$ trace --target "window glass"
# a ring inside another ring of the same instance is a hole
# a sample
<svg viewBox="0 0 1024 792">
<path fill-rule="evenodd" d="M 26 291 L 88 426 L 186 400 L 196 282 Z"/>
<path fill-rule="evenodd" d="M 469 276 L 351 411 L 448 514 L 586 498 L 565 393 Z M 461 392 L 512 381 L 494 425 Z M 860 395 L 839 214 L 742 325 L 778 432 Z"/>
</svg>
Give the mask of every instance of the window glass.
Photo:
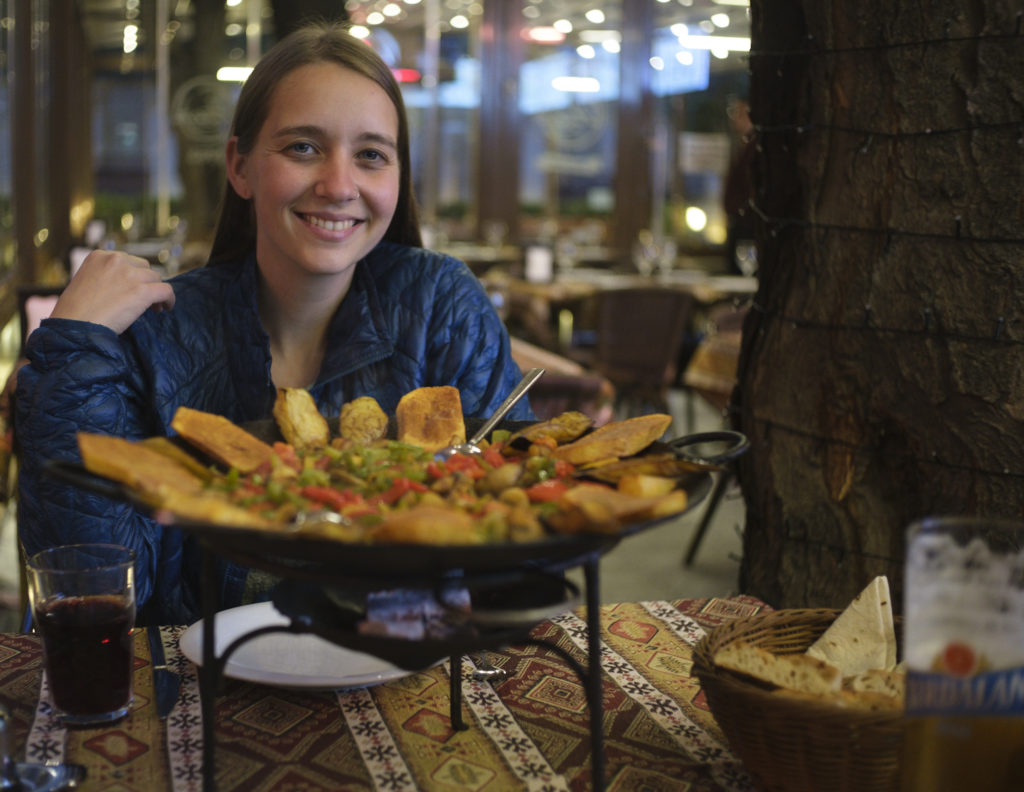
<svg viewBox="0 0 1024 792">
<path fill-rule="evenodd" d="M 520 204 L 524 219 L 522 228 L 524 237 L 549 241 L 559 238 L 573 244 L 600 244 L 605 241 L 608 220 L 615 208 L 614 183 L 620 68 L 620 2 L 591 5 L 523 1 L 524 35 L 528 43 L 519 78 L 520 94 L 519 107 L 523 118 L 520 152 Z"/>
</svg>

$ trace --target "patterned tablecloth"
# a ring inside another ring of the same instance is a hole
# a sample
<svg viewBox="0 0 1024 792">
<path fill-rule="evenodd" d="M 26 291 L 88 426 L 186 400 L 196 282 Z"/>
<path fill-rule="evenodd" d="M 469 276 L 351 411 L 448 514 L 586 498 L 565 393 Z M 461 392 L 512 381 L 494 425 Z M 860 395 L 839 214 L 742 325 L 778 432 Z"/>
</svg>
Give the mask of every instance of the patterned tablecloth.
<svg viewBox="0 0 1024 792">
<path fill-rule="evenodd" d="M 494 684 L 471 680 L 472 658 L 464 658 L 464 716 L 469 729 L 457 732 L 450 727 L 448 663 L 373 687 L 324 692 L 281 689 L 227 678 L 216 705 L 216 778 L 218 790 L 357 790 L 534 791 L 590 790 L 591 746 L 585 690 L 572 669 L 550 648 L 533 644 L 490 653 L 492 662 L 510 672 L 505 680 Z M 698 682 L 690 676 L 692 647 L 708 629 L 731 619 L 755 613 L 766 607 L 753 598 L 639 602 L 602 607 L 605 785 L 607 790 L 725 790 L 735 792 L 754 788 L 710 715 Z M 27 761 L 50 762 L 65 759 L 87 766 L 86 790 L 189 792 L 202 789 L 202 724 L 196 668 L 176 648 L 183 627 L 162 628 L 169 663 L 184 676 L 178 705 L 165 722 L 156 717 L 148 649 L 143 629 L 136 632 L 135 698 L 131 715 L 116 725 L 98 729 L 66 730 L 49 714 L 45 681 L 41 686 L 41 649 L 35 636 L 0 634 L 0 699 L 10 710 L 14 725 L 13 750 Z M 586 626 L 579 612 L 571 612 L 536 626 L 532 636 L 557 643 L 586 664 Z"/>
</svg>

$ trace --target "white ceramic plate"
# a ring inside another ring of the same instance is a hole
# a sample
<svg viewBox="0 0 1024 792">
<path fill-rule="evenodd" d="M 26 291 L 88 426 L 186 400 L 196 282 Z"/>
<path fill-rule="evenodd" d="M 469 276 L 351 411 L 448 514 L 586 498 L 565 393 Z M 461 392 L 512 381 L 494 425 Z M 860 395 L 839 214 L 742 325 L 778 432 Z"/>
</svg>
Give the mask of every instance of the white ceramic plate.
<svg viewBox="0 0 1024 792">
<path fill-rule="evenodd" d="M 225 663 L 224 674 L 231 678 L 283 687 L 332 690 L 340 688 L 369 686 L 405 676 L 411 673 L 376 657 L 339 646 L 314 635 L 281 632 L 260 636 L 243 643 Z M 238 607 L 217 613 L 215 623 L 216 655 L 220 655 L 232 641 L 253 630 L 270 625 L 286 625 L 290 622 L 267 601 Z M 202 619 L 186 629 L 179 638 L 182 654 L 199 666 L 202 662 Z"/>
</svg>

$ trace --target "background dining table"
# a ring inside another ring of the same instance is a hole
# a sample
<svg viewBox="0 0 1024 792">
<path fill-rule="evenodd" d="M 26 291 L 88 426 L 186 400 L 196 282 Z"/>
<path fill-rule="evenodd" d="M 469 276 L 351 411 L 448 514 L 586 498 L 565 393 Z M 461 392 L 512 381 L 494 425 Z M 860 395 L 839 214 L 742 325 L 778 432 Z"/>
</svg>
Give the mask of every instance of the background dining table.
<svg viewBox="0 0 1024 792">
<path fill-rule="evenodd" d="M 591 790 L 591 744 L 586 696 L 582 682 L 558 654 L 543 644 L 530 644 L 489 652 L 490 660 L 508 673 L 502 682 L 475 681 L 471 673 L 478 658 L 463 656 L 463 719 L 469 728 L 457 732 L 450 723 L 449 662 L 372 686 L 322 690 L 280 687 L 226 678 L 216 700 L 215 780 L 217 790 L 387 790 L 537 790 Z M 601 607 L 605 789 L 610 790 L 676 790 L 745 792 L 754 786 L 713 720 L 698 681 L 691 676 L 692 648 L 706 632 L 725 622 L 769 608 L 747 595 L 736 597 L 608 604 Z M 128 718 L 101 728 L 66 730 L 52 714 L 42 669 L 42 651 L 36 635 L 0 634 L 0 702 L 9 709 L 13 728 L 12 750 L 19 761 L 50 763 L 69 760 L 87 767 L 84 789 L 149 792 L 202 790 L 203 733 L 197 668 L 177 647 L 184 626 L 161 627 L 169 666 L 182 675 L 178 701 L 165 721 L 157 717 L 149 650 L 144 629 L 135 630 L 134 703 Z M 538 624 L 530 636 L 558 646 L 584 661 L 587 648 L 586 624 L 579 608 Z"/>
</svg>

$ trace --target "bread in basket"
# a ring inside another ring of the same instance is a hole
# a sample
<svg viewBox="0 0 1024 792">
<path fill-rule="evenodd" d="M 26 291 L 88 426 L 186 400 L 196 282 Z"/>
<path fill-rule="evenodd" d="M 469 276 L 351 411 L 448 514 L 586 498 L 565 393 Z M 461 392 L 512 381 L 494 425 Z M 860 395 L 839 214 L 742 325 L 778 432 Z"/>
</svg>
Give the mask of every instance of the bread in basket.
<svg viewBox="0 0 1024 792">
<path fill-rule="evenodd" d="M 744 641 L 777 654 L 805 652 L 841 614 L 837 609 L 791 609 L 765 612 L 728 623 L 708 633 L 694 648 L 693 674 L 699 678 L 713 716 L 761 792 L 896 792 L 899 787 L 899 764 L 903 733 L 903 714 L 897 710 L 873 710 L 840 707 L 829 701 L 778 695 L 742 675 L 714 665 L 713 659 L 718 649 Z"/>
</svg>

